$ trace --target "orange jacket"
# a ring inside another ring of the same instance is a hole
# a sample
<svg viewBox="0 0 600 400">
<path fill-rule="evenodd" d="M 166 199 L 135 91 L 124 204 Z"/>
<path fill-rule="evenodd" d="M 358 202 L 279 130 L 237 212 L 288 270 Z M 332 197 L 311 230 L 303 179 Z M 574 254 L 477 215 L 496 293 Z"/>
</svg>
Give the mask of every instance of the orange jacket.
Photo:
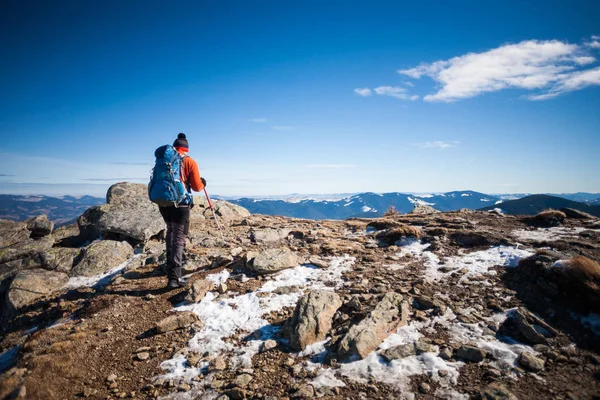
<svg viewBox="0 0 600 400">
<path fill-rule="evenodd" d="M 201 191 L 205 188 L 201 180 L 200 172 L 197 164 L 195 160 L 188 156 L 187 157 L 187 152 L 183 151 L 179 148 L 175 149 L 180 153 L 178 154 L 184 155 L 183 161 L 181 169 L 181 178 L 186 188 L 193 190 L 197 192 Z"/>
</svg>

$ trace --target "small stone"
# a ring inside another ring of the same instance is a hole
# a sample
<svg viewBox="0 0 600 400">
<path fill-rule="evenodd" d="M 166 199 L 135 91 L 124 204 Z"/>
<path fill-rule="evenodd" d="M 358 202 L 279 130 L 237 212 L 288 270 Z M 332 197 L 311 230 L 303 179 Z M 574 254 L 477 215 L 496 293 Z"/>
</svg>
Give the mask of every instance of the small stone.
<svg viewBox="0 0 600 400">
<path fill-rule="evenodd" d="M 430 343 L 428 343 L 420 339 L 420 340 L 417 341 L 415 345 L 417 353 L 418 354 L 430 352 L 434 352 L 435 351 L 435 347 Z"/>
<path fill-rule="evenodd" d="M 431 388 L 431 387 L 428 383 L 424 382 L 422 382 L 419 386 L 419 391 L 422 393 L 426 393 L 430 392 Z"/>
<path fill-rule="evenodd" d="M 111 383 L 116 381 L 118 377 L 117 376 L 116 374 L 110 374 L 106 379 L 107 382 Z"/>
<path fill-rule="evenodd" d="M 477 347 L 468 345 L 464 345 L 458 349 L 457 353 L 457 357 L 461 358 L 468 361 L 475 362 L 480 362 L 484 360 L 488 352 Z"/>
<path fill-rule="evenodd" d="M 146 360 L 150 358 L 150 354 L 147 352 L 139 352 L 141 353 L 137 353 L 135 357 L 138 361 L 142 361 Z"/>
<path fill-rule="evenodd" d="M 146 347 L 141 347 L 135 350 L 134 353 L 148 352 L 151 351 L 152 348 L 148 346 L 144 346 Z"/>
<path fill-rule="evenodd" d="M 414 343 L 405 344 L 396 346 L 383 350 L 380 354 L 386 361 L 390 362 L 393 360 L 399 359 L 411 356 L 416 355 L 417 351 L 416 347 Z"/>
<path fill-rule="evenodd" d="M 224 283 L 219 283 L 217 287 L 218 292 L 221 294 L 225 294 L 227 292 L 228 288 L 226 284 Z"/>
<path fill-rule="evenodd" d="M 262 343 L 262 344 L 260 347 L 260 351 L 261 353 L 272 349 L 276 348 L 278 344 L 277 343 L 275 340 L 269 339 Z"/>
<path fill-rule="evenodd" d="M 249 384 L 253 379 L 253 377 L 249 374 L 241 374 L 236 377 L 233 382 L 234 385 L 243 388 L 247 387 Z"/>
<path fill-rule="evenodd" d="M 446 347 L 445 347 L 441 349 L 439 355 L 442 359 L 448 360 L 448 359 L 452 358 L 453 354 L 452 348 Z"/>
<path fill-rule="evenodd" d="M 227 369 L 227 364 L 225 360 L 221 357 L 217 357 L 210 363 L 209 370 L 210 371 L 222 371 Z"/>
<path fill-rule="evenodd" d="M 190 385 L 187 383 L 182 383 L 178 386 L 177 390 L 183 392 L 189 392 L 187 391 L 191 390 L 191 385 Z"/>
<path fill-rule="evenodd" d="M 299 386 L 297 390 L 292 394 L 292 398 L 295 399 L 310 399 L 314 398 L 315 394 L 314 386 L 306 384 L 304 384 Z"/>
<path fill-rule="evenodd" d="M 449 371 L 445 369 L 440 369 L 442 370 L 438 370 L 438 374 L 440 377 L 444 377 L 448 376 L 449 372 Z"/>
<path fill-rule="evenodd" d="M 526 352 L 522 352 L 517 360 L 519 364 L 529 371 L 538 372 L 544 370 L 545 362 L 531 353 Z"/>
</svg>

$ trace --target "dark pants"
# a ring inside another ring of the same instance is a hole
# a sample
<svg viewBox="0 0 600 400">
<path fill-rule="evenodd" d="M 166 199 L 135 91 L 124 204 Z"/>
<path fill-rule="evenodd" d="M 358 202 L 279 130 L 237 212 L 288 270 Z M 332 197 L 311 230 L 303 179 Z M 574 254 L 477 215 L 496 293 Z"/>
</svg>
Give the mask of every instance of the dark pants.
<svg viewBox="0 0 600 400">
<path fill-rule="evenodd" d="M 166 242 L 167 264 L 167 273 L 169 281 L 180 279 L 182 274 L 183 257 L 186 239 L 189 230 L 190 208 L 187 206 L 180 206 L 178 207 L 160 207 L 159 210 L 167 226 Z"/>
</svg>

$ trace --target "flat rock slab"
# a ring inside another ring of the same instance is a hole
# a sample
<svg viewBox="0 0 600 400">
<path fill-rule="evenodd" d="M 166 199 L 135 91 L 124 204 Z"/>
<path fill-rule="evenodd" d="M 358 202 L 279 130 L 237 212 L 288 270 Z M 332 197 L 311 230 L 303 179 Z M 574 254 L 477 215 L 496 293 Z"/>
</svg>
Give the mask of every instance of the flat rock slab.
<svg viewBox="0 0 600 400">
<path fill-rule="evenodd" d="M 101 240 L 92 243 L 84 249 L 81 259 L 77 265 L 71 271 L 69 276 L 84 276 L 89 277 L 107 272 L 126 261 L 133 256 L 133 248 L 126 241 Z"/>
<path fill-rule="evenodd" d="M 391 334 L 395 332 L 397 328 L 406 324 L 409 311 L 409 305 L 399 293 L 391 292 L 386 294 L 369 315 L 357 324 L 352 326 L 340 342 L 337 353 L 339 361 L 344 362 L 348 362 L 364 358 L 373 351 Z"/>
<path fill-rule="evenodd" d="M 303 296 L 298 302 L 291 321 L 290 340 L 290 347 L 298 351 L 303 350 L 309 345 L 324 340 L 332 326 L 333 316 L 342 304 L 341 298 L 335 293 L 331 291 L 321 290 L 315 290 Z"/>
<path fill-rule="evenodd" d="M 268 228 L 264 229 L 259 229 L 251 231 L 250 239 L 254 242 L 262 243 L 269 242 L 275 242 L 286 238 L 290 233 L 292 229 L 279 229 Z"/>
<path fill-rule="evenodd" d="M 198 316 L 194 313 L 190 311 L 184 312 L 179 312 L 164 319 L 159 322 L 156 326 L 156 330 L 159 334 L 168 332 L 187 327 L 193 324 L 198 320 Z"/>
<path fill-rule="evenodd" d="M 26 240 L 30 237 L 30 232 L 27 228 L 27 224 L 22 222 L 17 222 L 9 220 L 0 220 L 0 248 L 11 246 L 17 243 L 22 242 Z"/>
<path fill-rule="evenodd" d="M 68 274 L 54 271 L 48 271 L 43 269 L 23 270 L 15 277 L 10 286 L 8 293 L 8 302 L 17 310 L 25 306 L 32 304 L 38 299 L 53 292 L 62 288 L 69 281 Z"/>
<path fill-rule="evenodd" d="M 270 274 L 289 268 L 295 267 L 303 262 L 302 258 L 295 253 L 288 249 L 284 248 L 280 249 L 268 249 L 258 254 L 254 259 L 252 263 L 252 269 L 259 274 Z"/>
</svg>

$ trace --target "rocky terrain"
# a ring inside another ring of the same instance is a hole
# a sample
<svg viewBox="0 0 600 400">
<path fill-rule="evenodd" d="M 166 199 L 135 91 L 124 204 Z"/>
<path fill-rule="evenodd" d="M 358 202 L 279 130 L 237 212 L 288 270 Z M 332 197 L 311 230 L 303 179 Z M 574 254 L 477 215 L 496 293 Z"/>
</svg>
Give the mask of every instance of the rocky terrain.
<svg viewBox="0 0 600 400">
<path fill-rule="evenodd" d="M 2 332 L 0 340 L 0 398 L 45 399 L 89 398 L 94 399 L 284 399 L 307 398 L 342 399 L 594 399 L 600 395 L 600 220 L 572 209 L 545 212 L 537 216 L 511 216 L 492 211 L 462 211 L 441 213 L 421 204 L 410 213 L 377 218 L 318 221 L 250 214 L 246 209 L 220 200 L 213 205 L 223 230 L 219 230 L 204 199 L 196 198 L 185 256 L 189 287 L 168 292 L 164 272 L 164 225 L 155 206 L 146 200 L 145 186 L 123 183 L 110 187 L 105 205 L 92 207 L 80 216 L 78 224 L 55 229 L 44 215 L 25 222 L 0 221 L 0 293 L 2 297 Z"/>
</svg>

